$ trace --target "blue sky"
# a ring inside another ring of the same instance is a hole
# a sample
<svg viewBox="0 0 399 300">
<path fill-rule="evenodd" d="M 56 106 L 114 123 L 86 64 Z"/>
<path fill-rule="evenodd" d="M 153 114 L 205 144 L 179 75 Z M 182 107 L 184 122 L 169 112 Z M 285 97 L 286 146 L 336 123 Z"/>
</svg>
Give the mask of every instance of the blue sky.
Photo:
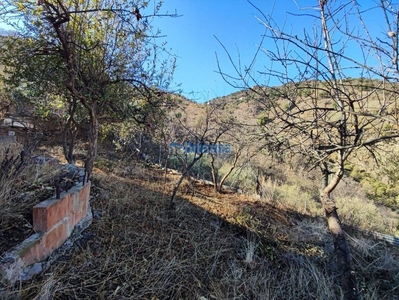
<svg viewBox="0 0 399 300">
<path fill-rule="evenodd" d="M 216 73 L 217 67 L 215 52 L 217 52 L 223 63 L 223 69 L 230 74 L 231 70 L 225 60 L 225 56 L 222 48 L 215 38 L 214 35 L 230 50 L 236 59 L 237 50 L 239 50 L 243 61 L 248 61 L 256 50 L 256 46 L 265 30 L 253 16 L 260 14 L 245 0 L 165 0 L 160 13 L 168 11 L 173 14 L 176 10 L 181 17 L 177 18 L 164 17 L 155 19 L 154 24 L 167 36 L 168 48 L 172 48 L 172 53 L 177 54 L 177 68 L 174 79 L 176 84 L 180 83 L 184 95 L 191 99 L 202 102 L 213 98 L 231 93 L 235 90 L 222 80 L 220 75 Z M 290 0 L 284 0 L 284 4 L 275 4 L 283 1 L 267 0 L 253 0 L 253 3 L 266 13 L 270 13 L 274 4 L 276 12 L 281 18 L 285 18 L 285 10 L 289 8 L 296 9 L 294 2 Z"/>
<path fill-rule="evenodd" d="M 227 84 L 217 72 L 217 62 L 215 53 L 217 53 L 224 72 L 230 74 L 234 73 L 223 49 L 214 36 L 216 36 L 231 53 L 237 62 L 239 53 L 242 65 L 249 65 L 264 32 L 264 27 L 255 17 L 262 17 L 259 12 L 245 0 L 165 0 L 162 11 L 176 12 L 182 16 L 178 18 L 166 18 L 158 19 L 155 23 L 167 37 L 168 45 L 177 56 L 177 68 L 174 78 L 176 83 L 181 83 L 181 87 L 185 96 L 191 99 L 201 102 L 229 94 L 237 90 Z M 265 15 L 270 14 L 281 22 L 287 19 L 287 11 L 298 13 L 299 11 L 293 0 L 278 1 L 254 0 L 251 2 L 258 7 Z M 318 1 L 299 1 L 297 3 L 304 6 Z M 298 26 L 302 28 L 307 24 L 293 24 L 293 28 Z M 292 25 L 287 23 L 285 27 L 289 30 Z M 263 62 L 258 61 L 258 66 Z"/>
<path fill-rule="evenodd" d="M 167 37 L 168 45 L 178 57 L 177 66 L 174 79 L 176 83 L 181 83 L 181 87 L 185 96 L 193 100 L 202 102 L 237 91 L 223 80 L 217 72 L 217 63 L 215 53 L 217 53 L 223 70 L 228 74 L 235 74 L 222 47 L 214 36 L 218 38 L 232 55 L 234 61 L 238 61 L 238 52 L 240 56 L 242 66 L 248 66 L 251 61 L 263 34 L 265 33 L 265 27 L 257 20 L 255 16 L 262 18 L 261 13 L 245 0 L 164 0 L 163 11 L 176 12 L 182 16 L 178 18 L 162 18 L 156 20 L 156 24 Z M 303 36 L 304 29 L 311 33 L 315 22 L 319 23 L 315 18 L 291 15 L 310 13 L 318 16 L 319 12 L 308 8 L 318 4 L 318 0 L 252 0 L 251 2 L 266 15 L 271 15 L 281 28 L 286 32 L 294 33 Z M 387 30 L 384 22 L 376 22 L 375 10 L 366 10 L 371 6 L 375 7 L 379 1 L 373 0 L 361 0 L 360 8 L 365 10 L 369 28 L 372 34 L 377 34 L 385 38 Z M 261 54 L 256 62 L 256 69 L 261 70 L 263 65 L 270 67 L 270 62 L 266 61 L 265 55 Z M 347 51 L 360 53 L 358 44 L 350 41 Z M 267 48 L 273 48 L 273 41 L 262 45 Z M 260 78 L 260 83 L 273 85 L 273 82 L 267 82 Z"/>
<path fill-rule="evenodd" d="M 223 71 L 228 74 L 234 74 L 234 70 L 227 59 L 227 55 L 215 37 L 215 35 L 230 53 L 234 61 L 238 62 L 240 56 L 242 67 L 250 64 L 265 31 L 265 27 L 255 18 L 262 18 L 261 13 L 246 0 L 165 0 L 160 13 L 177 13 L 182 16 L 178 18 L 162 17 L 154 20 L 154 25 L 159 28 L 166 37 L 167 49 L 171 48 L 171 53 L 177 55 L 177 68 L 175 72 L 173 88 L 180 84 L 184 96 L 195 101 L 202 102 L 237 91 L 227 83 L 223 79 L 217 72 L 216 52 Z M 312 31 L 314 19 L 307 17 L 295 17 L 289 14 L 311 13 L 318 14 L 316 10 L 300 10 L 299 7 L 304 8 L 317 5 L 318 0 L 252 0 L 252 3 L 266 15 L 271 15 L 286 32 L 294 32 L 302 36 L 304 30 Z M 263 66 L 270 66 L 264 55 L 260 55 L 256 62 L 256 70 L 262 70 Z M 386 28 L 377 22 L 373 22 L 371 30 L 375 33 L 386 33 Z M 362 9 L 378 1 L 377 0 L 361 0 Z M 273 42 L 266 42 L 263 46 L 268 49 L 273 47 Z M 273 84 L 273 82 L 266 82 L 260 77 L 259 82 L 265 84 Z M 351 52 L 356 51 L 352 47 Z M 0 27 L 4 27 L 1 23 Z"/>
</svg>

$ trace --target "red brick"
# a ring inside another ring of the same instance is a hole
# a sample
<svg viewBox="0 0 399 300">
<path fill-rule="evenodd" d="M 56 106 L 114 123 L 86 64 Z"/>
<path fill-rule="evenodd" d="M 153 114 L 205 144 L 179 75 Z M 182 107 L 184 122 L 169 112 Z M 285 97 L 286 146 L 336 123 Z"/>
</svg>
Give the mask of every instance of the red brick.
<svg viewBox="0 0 399 300">
<path fill-rule="evenodd" d="M 77 211 L 73 213 L 69 216 L 69 224 L 71 227 L 71 228 L 73 227 L 81 220 L 86 216 L 87 212 L 87 206 L 85 202 L 79 200 L 78 205 L 79 203 Z"/>
<path fill-rule="evenodd" d="M 59 222 L 52 230 L 48 232 L 44 235 L 42 244 L 44 248 L 43 251 L 44 253 L 48 253 L 48 255 L 63 244 L 69 236 L 68 233 L 68 225 L 65 219 L 64 221 Z"/>
<path fill-rule="evenodd" d="M 60 199 L 50 200 L 46 200 L 38 204 L 33 207 L 33 226 L 36 231 L 48 231 L 56 224 L 62 219 L 69 215 L 71 207 L 70 203 L 71 199 L 70 200 L 70 195 L 66 195 Z"/>
<path fill-rule="evenodd" d="M 76 224 L 75 219 L 75 215 L 78 210 L 79 212 L 79 195 L 76 191 L 71 194 L 70 206 L 71 206 L 69 218 L 69 223 L 71 228 L 73 228 L 75 225 Z"/>
<path fill-rule="evenodd" d="M 33 208 L 33 226 L 36 231 L 44 231 L 45 233 L 40 242 L 35 243 L 32 247 L 24 250 L 24 260 L 29 264 L 42 260 L 48 257 L 52 251 L 62 245 L 69 236 L 75 225 L 86 216 L 90 197 L 90 188 L 91 184 L 89 181 L 85 186 L 66 195 L 61 199 L 47 200 L 40 203 Z"/>
<path fill-rule="evenodd" d="M 22 246 L 20 250 L 18 252 L 18 256 L 24 261 L 25 265 L 30 265 L 43 259 L 42 248 L 43 248 L 41 244 L 41 238 L 39 235 L 37 238 L 33 240 L 29 243 Z"/>
<path fill-rule="evenodd" d="M 45 259 L 56 249 L 60 247 L 68 238 L 75 225 L 85 217 L 89 206 L 90 192 L 90 182 L 83 187 L 75 187 L 70 193 L 65 195 L 62 199 L 57 199 L 47 200 L 40 203 L 33 208 L 33 221 L 34 229 L 40 233 L 32 236 L 23 242 L 17 252 L 17 256 L 21 258 L 26 266 Z"/>
<path fill-rule="evenodd" d="M 72 213 L 69 217 L 68 219 L 69 223 L 69 227 L 71 231 L 72 231 L 74 227 L 78 222 L 79 221 L 78 216 L 76 213 Z"/>
<path fill-rule="evenodd" d="M 90 192 L 91 182 L 89 181 L 79 192 L 79 199 L 84 201 L 86 204 L 89 200 L 90 196 Z"/>
<path fill-rule="evenodd" d="M 37 237 L 25 245 L 22 246 L 18 251 L 18 256 L 24 261 L 25 265 L 30 265 L 36 262 L 42 261 L 48 257 L 53 251 L 61 246 L 66 240 L 69 236 L 68 227 L 66 220 L 62 220 L 57 224 L 49 231 Z"/>
<path fill-rule="evenodd" d="M 73 227 L 81 220 L 87 215 L 88 205 L 89 207 L 90 191 L 90 181 L 87 185 L 74 193 L 74 197 L 72 203 L 73 209 L 71 214 L 69 218 L 69 223 L 72 229 L 72 227 Z"/>
<path fill-rule="evenodd" d="M 81 214 L 81 220 L 87 213 L 87 211 L 89 199 L 88 197 L 80 197 L 79 195 L 79 212 L 77 213 Z"/>
</svg>

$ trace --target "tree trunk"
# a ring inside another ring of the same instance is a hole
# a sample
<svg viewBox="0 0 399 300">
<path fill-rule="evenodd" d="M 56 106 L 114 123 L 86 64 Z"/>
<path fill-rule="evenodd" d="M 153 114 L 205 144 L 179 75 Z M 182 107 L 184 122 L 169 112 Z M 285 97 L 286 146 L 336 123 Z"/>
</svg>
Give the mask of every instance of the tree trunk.
<svg viewBox="0 0 399 300">
<path fill-rule="evenodd" d="M 334 177 L 330 184 L 328 184 L 328 177 L 330 173 L 325 165 L 323 172 L 323 188 L 320 193 L 321 201 L 322 201 L 327 221 L 329 230 L 332 235 L 334 243 L 334 247 L 337 260 L 337 266 L 340 273 L 341 284 L 344 294 L 344 299 L 349 300 L 359 299 L 360 294 L 357 288 L 356 274 L 353 266 L 349 246 L 346 239 L 345 234 L 342 228 L 340 219 L 339 218 L 335 201 L 331 198 L 331 193 L 342 177 L 343 173 L 339 169 L 334 175 Z"/>
<path fill-rule="evenodd" d="M 85 163 L 85 168 L 88 175 L 87 176 L 87 181 L 89 180 L 93 170 L 94 164 L 95 159 L 97 155 L 98 133 L 98 121 L 95 107 L 94 109 L 90 113 L 89 137 L 88 135 L 89 143 L 88 154 Z M 96 106 L 94 105 L 92 106 L 94 107 Z"/>
<path fill-rule="evenodd" d="M 359 293 L 357 286 L 356 274 L 352 264 L 352 260 L 349 247 L 337 213 L 337 209 L 335 203 L 328 194 L 323 194 L 323 191 L 321 195 L 329 230 L 332 235 L 334 243 L 334 247 L 336 255 L 337 260 L 337 264 L 340 274 L 341 280 L 341 284 L 344 294 L 345 299 L 350 300 L 355 299 L 359 299 Z"/>
<path fill-rule="evenodd" d="M 183 180 L 186 175 L 186 172 L 184 172 L 179 179 L 173 191 L 172 195 L 170 199 L 169 205 L 169 209 L 172 210 L 174 208 L 175 204 L 175 200 L 177 193 L 178 190 Z"/>
<path fill-rule="evenodd" d="M 64 126 L 63 133 L 63 151 L 65 159 L 67 160 L 69 164 L 74 164 L 73 152 L 78 132 L 78 125 L 74 118 L 77 108 L 77 98 L 73 97 L 71 101 L 68 104 L 68 115 L 69 113 L 68 119 Z"/>
<path fill-rule="evenodd" d="M 238 150 L 235 155 L 234 160 L 232 165 L 228 171 L 222 178 L 219 184 L 219 187 L 218 192 L 222 192 L 224 183 L 226 180 L 230 175 L 235 168 L 238 161 L 239 155 L 240 157 L 241 152 L 242 151 Z"/>
<path fill-rule="evenodd" d="M 211 171 L 214 188 L 214 190 L 217 194 L 219 192 L 218 181 L 218 176 L 215 164 L 215 158 L 213 154 L 209 154 L 211 155 Z"/>
<path fill-rule="evenodd" d="M 73 129 L 71 128 L 71 124 L 66 124 L 63 133 L 63 144 L 62 146 L 65 159 L 67 160 L 69 164 L 73 164 L 74 162 L 73 154 L 76 138 L 77 138 L 78 130 L 77 128 Z"/>
<path fill-rule="evenodd" d="M 201 159 L 204 153 L 202 152 L 196 157 L 194 157 L 193 161 L 188 165 L 182 174 L 177 183 L 173 191 L 172 195 L 170 199 L 169 205 L 169 209 L 173 209 L 175 205 L 175 200 L 177 193 L 178 190 L 185 176 L 188 175 L 191 169 L 195 164 L 197 161 Z"/>
</svg>

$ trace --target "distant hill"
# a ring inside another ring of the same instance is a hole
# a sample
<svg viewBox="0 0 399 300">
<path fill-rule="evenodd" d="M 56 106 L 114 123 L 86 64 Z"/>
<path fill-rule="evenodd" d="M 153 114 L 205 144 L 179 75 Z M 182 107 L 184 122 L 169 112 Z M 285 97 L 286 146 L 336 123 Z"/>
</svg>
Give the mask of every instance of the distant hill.
<svg viewBox="0 0 399 300">
<path fill-rule="evenodd" d="M 17 33 L 15 32 L 17 31 L 8 29 L 2 28 L 0 26 L 0 36 L 9 36 L 14 35 Z"/>
</svg>

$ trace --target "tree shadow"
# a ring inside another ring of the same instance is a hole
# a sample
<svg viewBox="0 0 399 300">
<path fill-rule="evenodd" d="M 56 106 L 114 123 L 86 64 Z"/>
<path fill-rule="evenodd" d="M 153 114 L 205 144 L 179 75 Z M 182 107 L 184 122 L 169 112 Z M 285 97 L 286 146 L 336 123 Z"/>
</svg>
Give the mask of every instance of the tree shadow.
<svg viewBox="0 0 399 300">
<path fill-rule="evenodd" d="M 85 298 L 110 299 L 195 299 L 202 297 L 209 299 L 267 299 L 271 296 L 308 299 L 330 299 L 332 294 L 341 295 L 336 283 L 336 273 L 330 264 L 333 257 L 332 241 L 328 236 L 326 226 L 317 219 L 289 210 L 281 210 L 274 206 L 258 200 L 243 200 L 244 196 L 231 193 L 226 193 L 216 198 L 211 187 L 194 186 L 194 192 L 180 193 L 176 200 L 175 210 L 167 209 L 174 181 L 169 180 L 162 184 L 163 173 L 148 169 L 145 176 L 133 174 L 129 177 L 121 177 L 104 173 L 96 173 L 92 181 L 92 196 L 93 222 L 73 248 L 52 264 L 48 270 L 17 287 L 7 287 L 4 293 L 11 299 L 17 296 L 22 298 L 47 297 L 67 299 Z"/>
</svg>

